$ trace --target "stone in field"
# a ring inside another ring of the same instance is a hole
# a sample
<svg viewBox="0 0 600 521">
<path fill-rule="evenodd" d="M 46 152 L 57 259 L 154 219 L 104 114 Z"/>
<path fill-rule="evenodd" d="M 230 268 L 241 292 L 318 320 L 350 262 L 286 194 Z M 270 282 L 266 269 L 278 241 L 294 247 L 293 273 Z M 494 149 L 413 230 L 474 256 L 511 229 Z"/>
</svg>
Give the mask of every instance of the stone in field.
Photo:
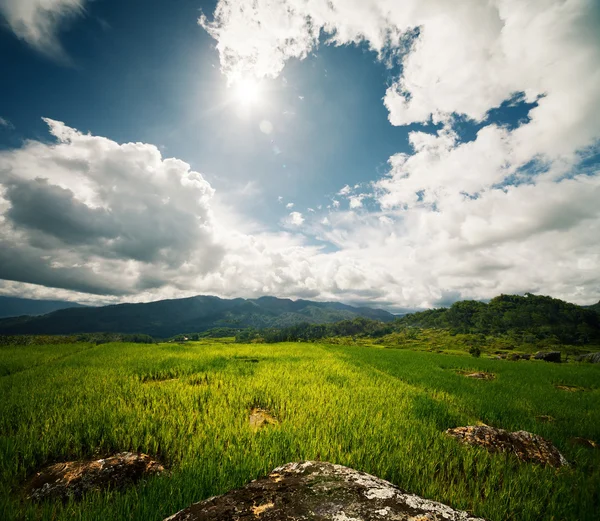
<svg viewBox="0 0 600 521">
<path fill-rule="evenodd" d="M 73 461 L 54 464 L 37 473 L 28 483 L 26 487 L 27 498 L 37 501 L 48 499 L 57 499 L 66 500 L 70 498 L 80 499 L 83 494 L 89 491 L 110 488 L 123 488 L 136 482 L 147 475 L 159 474 L 164 471 L 164 467 L 144 454 L 125 452 L 106 458 L 94 461 Z"/>
<path fill-rule="evenodd" d="M 582 446 L 586 448 L 594 449 L 599 448 L 599 444 L 592 440 L 580 437 L 574 437 L 569 439 L 569 442 L 573 445 L 577 445 Z"/>
<path fill-rule="evenodd" d="M 556 467 L 568 465 L 567 461 L 555 446 L 540 436 L 524 431 L 510 432 L 505 430 L 484 425 L 460 427 L 446 430 L 447 434 L 466 444 L 483 447 L 492 452 L 507 452 L 514 455 L 523 462 L 533 462 Z"/>
<path fill-rule="evenodd" d="M 307 461 L 300 463 L 290 463 L 276 469 L 268 476 L 251 482 L 244 487 L 190 506 L 164 521 L 258 521 L 281 521 L 286 520 L 309 521 L 484 521 L 465 512 L 455 510 L 445 505 L 407 493 L 390 483 L 365 473 L 331 463 Z"/>
<path fill-rule="evenodd" d="M 561 362 L 561 355 L 560 351 L 552 351 L 548 352 L 538 352 L 534 355 L 534 359 L 539 360 L 550 362 L 559 363 Z"/>
<path fill-rule="evenodd" d="M 495 375 L 491 373 L 483 372 L 476 372 L 463 375 L 467 378 L 486 380 L 491 380 L 495 379 Z"/>
<path fill-rule="evenodd" d="M 600 352 L 596 353 L 592 353 L 584 355 L 578 356 L 575 360 L 580 361 L 591 363 L 600 363 Z"/>
</svg>

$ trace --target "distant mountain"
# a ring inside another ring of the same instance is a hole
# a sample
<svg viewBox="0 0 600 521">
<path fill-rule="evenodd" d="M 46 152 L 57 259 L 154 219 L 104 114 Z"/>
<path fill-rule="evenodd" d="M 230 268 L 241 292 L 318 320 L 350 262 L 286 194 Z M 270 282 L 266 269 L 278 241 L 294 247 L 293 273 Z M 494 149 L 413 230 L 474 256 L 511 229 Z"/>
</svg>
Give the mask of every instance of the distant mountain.
<svg viewBox="0 0 600 521">
<path fill-rule="evenodd" d="M 223 299 L 211 296 L 199 296 L 189 298 L 146 303 L 113 305 L 94 308 L 77 308 L 60 310 L 38 317 L 24 317 L 0 319 L 0 334 L 63 334 L 105 332 L 128 333 L 143 333 L 162 338 L 182 333 L 199 332 L 218 327 L 246 328 L 284 327 L 305 322 L 312 323 L 329 323 L 361 317 L 384 321 L 393 321 L 394 315 L 383 310 L 345 305 L 341 303 L 283 299 L 272 297 L 263 297 L 256 299 Z"/>
<path fill-rule="evenodd" d="M 588 306 L 586 306 L 587 308 L 592 309 L 597 312 L 600 313 L 600 300 L 598 303 Z"/>
<path fill-rule="evenodd" d="M 43 315 L 57 310 L 76 307 L 85 307 L 80 304 L 72 302 L 55 300 L 41 300 L 27 299 L 14 297 L 0 296 L 0 318 L 12 317 L 16 317 L 24 315 L 28 315 L 32 316 Z"/>
</svg>

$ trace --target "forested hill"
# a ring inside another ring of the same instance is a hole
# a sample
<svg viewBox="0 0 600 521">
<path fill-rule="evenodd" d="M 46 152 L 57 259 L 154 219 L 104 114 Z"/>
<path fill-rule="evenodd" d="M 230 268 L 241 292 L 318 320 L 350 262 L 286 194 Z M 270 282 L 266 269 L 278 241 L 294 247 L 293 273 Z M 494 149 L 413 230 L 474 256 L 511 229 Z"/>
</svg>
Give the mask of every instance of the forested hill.
<svg viewBox="0 0 600 521">
<path fill-rule="evenodd" d="M 360 308 L 332 302 L 319 302 L 262 297 L 257 299 L 223 299 L 211 296 L 199 296 L 184 299 L 166 300 L 149 303 L 110 305 L 96 308 L 81 308 L 60 310 L 40 317 L 19 317 L 0 320 L 0 335 L 31 334 L 66 334 L 104 332 L 111 333 L 139 333 L 164 338 L 183 333 L 201 332 L 215 328 L 263 328 L 270 327 L 281 328 L 300 323 L 310 323 L 315 324 L 330 323 L 362 317 L 384 322 L 393 320 L 394 316 L 386 311 L 364 307 Z"/>
<path fill-rule="evenodd" d="M 409 314 L 386 323 L 361 318 L 323 325 L 303 323 L 284 328 L 274 328 L 259 330 L 246 329 L 237 334 L 238 341 L 244 342 L 256 339 L 271 342 L 303 340 L 307 341 L 334 337 L 355 336 L 376 338 L 394 333 L 405 332 L 415 328 L 448 330 L 453 334 L 484 335 L 495 335 L 515 343 L 533 343 L 544 341 L 552 343 L 575 344 L 599 343 L 600 339 L 600 314 L 590 307 L 582 307 L 549 297 L 528 294 L 524 296 L 502 295 L 493 299 L 488 303 L 476 301 L 463 301 L 454 303 L 451 307 L 430 310 Z"/>
<path fill-rule="evenodd" d="M 600 313 L 600 300 L 599 302 L 590 306 L 586 306 L 590 309 L 592 309 L 599 313 Z"/>
<path fill-rule="evenodd" d="M 564 343 L 583 343 L 600 339 L 600 315 L 594 307 L 583 307 L 546 296 L 537 296 L 528 293 L 524 296 L 510 295 L 502 295 L 493 299 L 488 303 L 473 301 L 463 301 L 454 303 L 451 307 L 424 311 L 407 315 L 398 320 L 398 325 L 432 328 L 447 328 L 458 333 L 504 334 L 529 333 L 539 338 L 554 336 Z"/>
</svg>

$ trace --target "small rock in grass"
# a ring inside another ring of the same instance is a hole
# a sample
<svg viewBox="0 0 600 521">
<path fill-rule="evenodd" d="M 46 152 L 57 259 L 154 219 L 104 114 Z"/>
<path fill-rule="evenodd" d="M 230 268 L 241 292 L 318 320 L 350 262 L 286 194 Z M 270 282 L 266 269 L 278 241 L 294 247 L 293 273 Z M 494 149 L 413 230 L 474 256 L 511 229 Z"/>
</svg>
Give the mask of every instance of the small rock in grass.
<svg viewBox="0 0 600 521">
<path fill-rule="evenodd" d="M 490 452 L 507 452 L 514 455 L 523 462 L 533 462 L 556 467 L 568 465 L 567 461 L 559 451 L 549 442 L 540 436 L 524 431 L 511 432 L 485 425 L 459 427 L 447 430 L 446 433 L 464 443 L 485 448 Z"/>
<path fill-rule="evenodd" d="M 600 352 L 596 353 L 592 353 L 584 355 L 581 355 L 576 358 L 577 361 L 581 361 L 591 363 L 600 363 Z"/>
<path fill-rule="evenodd" d="M 569 439 L 569 442 L 573 445 L 579 445 L 587 448 L 594 449 L 599 447 L 598 443 L 595 442 L 595 441 L 580 437 L 574 437 Z"/>
<path fill-rule="evenodd" d="M 561 355 L 560 351 L 552 351 L 548 352 L 538 352 L 534 355 L 534 359 L 539 360 L 550 362 L 559 363 L 561 362 Z"/>
<path fill-rule="evenodd" d="M 556 421 L 554 420 L 556 419 L 549 415 L 539 415 L 535 417 L 536 420 L 543 423 L 550 423 Z"/>
<path fill-rule="evenodd" d="M 406 492 L 388 482 L 368 474 L 330 463 L 309 461 L 298 463 L 290 463 L 276 469 L 268 476 L 251 482 L 244 487 L 193 505 L 169 517 L 166 521 L 211 521 L 250 520 L 273 521 L 289 520 L 304 521 L 383 521 L 485 521 L 473 517 L 466 512 L 454 510 L 450 507 Z"/>
<path fill-rule="evenodd" d="M 274 425 L 280 423 L 270 412 L 266 410 L 261 408 L 256 407 L 251 410 L 249 418 L 249 422 L 251 427 L 256 430 L 267 425 Z"/>
<path fill-rule="evenodd" d="M 586 390 L 582 387 L 564 384 L 558 384 L 554 386 L 556 388 L 563 391 L 572 392 L 578 392 Z"/>
<path fill-rule="evenodd" d="M 57 499 L 66 500 L 70 498 L 80 499 L 84 493 L 94 490 L 113 488 L 121 489 L 138 481 L 144 476 L 158 474 L 164 471 L 164 466 L 144 454 L 124 452 L 110 457 L 93 461 L 73 461 L 54 464 L 38 472 L 27 484 L 25 488 L 28 499 L 39 501 L 47 499 Z"/>
<path fill-rule="evenodd" d="M 476 372 L 463 375 L 467 378 L 486 380 L 491 380 L 495 379 L 495 375 L 491 373 L 483 372 Z"/>
</svg>

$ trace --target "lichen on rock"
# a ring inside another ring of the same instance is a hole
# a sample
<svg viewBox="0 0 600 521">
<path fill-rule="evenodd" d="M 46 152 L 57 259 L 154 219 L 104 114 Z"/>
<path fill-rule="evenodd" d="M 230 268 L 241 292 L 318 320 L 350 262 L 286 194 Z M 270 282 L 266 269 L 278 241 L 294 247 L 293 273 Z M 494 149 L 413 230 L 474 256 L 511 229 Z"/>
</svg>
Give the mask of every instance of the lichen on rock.
<svg viewBox="0 0 600 521">
<path fill-rule="evenodd" d="M 387 521 L 484 521 L 463 511 L 457 511 L 446 505 L 408 493 L 388 482 L 371 475 L 342 466 L 323 462 L 306 461 L 286 464 L 273 470 L 268 476 L 251 482 L 244 487 L 193 505 L 169 517 L 164 521 L 229 521 L 233 519 L 240 521 L 276 521 L 292 519 L 299 521 Z"/>
</svg>

